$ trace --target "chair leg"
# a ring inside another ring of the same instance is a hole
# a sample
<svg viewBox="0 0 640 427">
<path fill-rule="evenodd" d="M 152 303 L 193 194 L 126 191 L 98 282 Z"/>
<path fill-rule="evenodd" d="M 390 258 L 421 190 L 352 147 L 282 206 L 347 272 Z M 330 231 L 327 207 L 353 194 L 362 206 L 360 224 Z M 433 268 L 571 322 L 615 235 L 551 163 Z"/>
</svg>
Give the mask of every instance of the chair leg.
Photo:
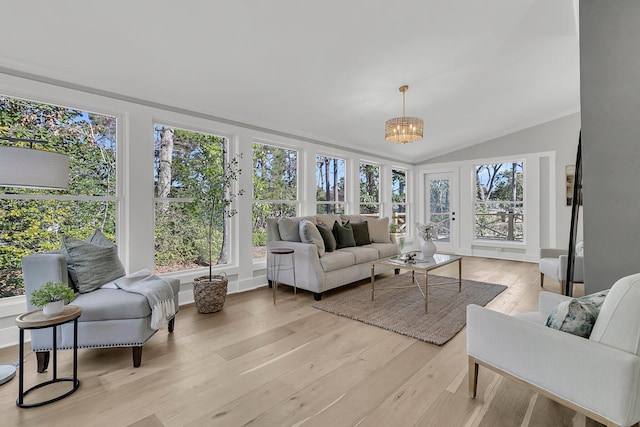
<svg viewBox="0 0 640 427">
<path fill-rule="evenodd" d="M 560 283 L 560 293 L 561 295 L 565 295 L 565 283 L 567 283 L 563 280 L 561 280 Z"/>
<path fill-rule="evenodd" d="M 540 287 L 543 287 L 544 278 L 544 274 L 542 273 L 540 273 Z"/>
<path fill-rule="evenodd" d="M 469 368 L 468 372 L 469 380 L 469 397 L 475 400 L 477 392 L 478 379 L 479 365 L 475 361 L 474 357 L 469 356 Z"/>
<path fill-rule="evenodd" d="M 168 326 L 168 331 L 169 333 L 173 333 L 175 324 L 175 315 L 170 321 L 169 319 Z"/>
<path fill-rule="evenodd" d="M 47 370 L 50 358 L 50 352 L 48 351 L 39 352 L 41 351 L 37 352 L 36 351 L 37 365 L 37 371 L 38 373 L 42 373 L 46 371 Z"/>
<path fill-rule="evenodd" d="M 133 356 L 133 366 L 136 368 L 140 366 L 141 365 L 142 351 L 143 346 L 134 346 L 133 348 L 132 346 Z"/>
</svg>

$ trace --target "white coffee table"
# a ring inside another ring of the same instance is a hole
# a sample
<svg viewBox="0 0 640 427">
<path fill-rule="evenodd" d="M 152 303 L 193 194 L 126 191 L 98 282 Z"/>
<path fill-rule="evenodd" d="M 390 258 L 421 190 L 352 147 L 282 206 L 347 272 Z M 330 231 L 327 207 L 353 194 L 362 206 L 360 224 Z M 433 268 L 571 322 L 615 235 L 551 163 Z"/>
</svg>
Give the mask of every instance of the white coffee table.
<svg viewBox="0 0 640 427">
<path fill-rule="evenodd" d="M 425 313 L 428 312 L 428 272 L 454 262 L 458 261 L 458 284 L 459 292 L 461 291 L 462 257 L 457 255 L 440 254 L 436 253 L 432 258 L 423 259 L 421 251 L 414 251 L 376 261 L 371 263 L 371 299 L 374 300 L 375 292 L 375 266 L 390 267 L 396 269 L 412 270 L 412 285 L 408 286 L 390 287 L 386 287 L 383 289 L 404 289 L 416 285 L 422 294 L 424 301 Z M 415 276 L 416 271 L 424 274 L 424 291 Z M 414 255 L 413 262 L 407 261 L 407 255 Z"/>
</svg>

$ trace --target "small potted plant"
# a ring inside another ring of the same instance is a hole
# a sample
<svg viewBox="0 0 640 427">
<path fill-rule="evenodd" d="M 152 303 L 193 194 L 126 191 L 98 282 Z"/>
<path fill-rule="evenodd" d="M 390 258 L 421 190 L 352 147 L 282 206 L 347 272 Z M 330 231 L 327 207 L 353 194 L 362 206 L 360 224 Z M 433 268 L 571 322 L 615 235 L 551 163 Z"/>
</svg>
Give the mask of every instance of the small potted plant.
<svg viewBox="0 0 640 427">
<path fill-rule="evenodd" d="M 71 302 L 75 297 L 75 293 L 66 283 L 49 281 L 39 288 L 31 293 L 31 304 L 38 307 L 41 307 L 45 316 L 52 316 L 61 313 L 64 308 L 65 302 Z"/>
</svg>

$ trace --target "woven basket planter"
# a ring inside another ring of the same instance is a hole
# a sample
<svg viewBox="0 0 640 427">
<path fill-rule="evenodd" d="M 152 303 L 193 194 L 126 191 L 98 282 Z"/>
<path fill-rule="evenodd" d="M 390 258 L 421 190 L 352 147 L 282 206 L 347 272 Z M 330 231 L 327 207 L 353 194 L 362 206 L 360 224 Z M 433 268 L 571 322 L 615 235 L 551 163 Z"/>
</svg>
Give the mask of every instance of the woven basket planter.
<svg viewBox="0 0 640 427">
<path fill-rule="evenodd" d="M 227 293 L 228 279 L 225 273 L 220 274 L 222 275 L 213 275 L 210 282 L 208 275 L 196 278 L 193 281 L 193 288 L 194 298 L 198 312 L 204 314 L 217 312 L 221 310 L 225 302 Z"/>
</svg>

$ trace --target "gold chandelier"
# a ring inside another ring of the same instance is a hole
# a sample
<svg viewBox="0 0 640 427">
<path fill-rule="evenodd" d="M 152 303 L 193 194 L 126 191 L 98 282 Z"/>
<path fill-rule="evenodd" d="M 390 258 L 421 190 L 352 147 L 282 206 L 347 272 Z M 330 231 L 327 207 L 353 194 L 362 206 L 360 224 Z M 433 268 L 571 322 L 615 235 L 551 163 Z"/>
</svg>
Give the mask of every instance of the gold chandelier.
<svg viewBox="0 0 640 427">
<path fill-rule="evenodd" d="M 415 117 L 405 117 L 405 94 L 409 87 L 408 85 L 402 85 L 399 89 L 403 94 L 403 112 L 402 117 L 395 117 L 386 121 L 385 128 L 385 139 L 395 143 L 408 143 L 417 141 L 423 138 L 423 130 L 424 124 L 423 119 Z"/>
</svg>

